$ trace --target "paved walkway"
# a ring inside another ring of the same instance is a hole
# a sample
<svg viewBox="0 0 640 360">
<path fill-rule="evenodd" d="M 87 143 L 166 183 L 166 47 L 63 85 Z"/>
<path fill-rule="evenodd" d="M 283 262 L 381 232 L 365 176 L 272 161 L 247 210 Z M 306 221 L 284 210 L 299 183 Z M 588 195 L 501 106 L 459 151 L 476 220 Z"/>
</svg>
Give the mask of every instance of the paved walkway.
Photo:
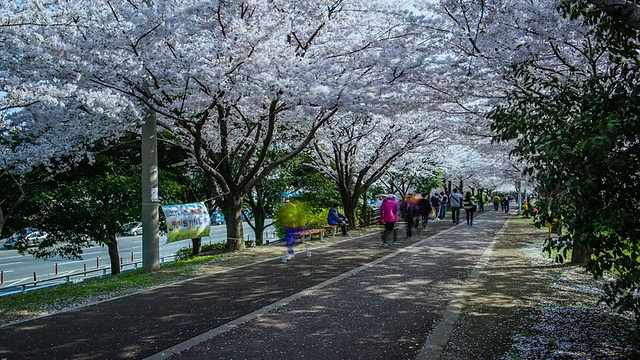
<svg viewBox="0 0 640 360">
<path fill-rule="evenodd" d="M 311 258 L 298 253 L 287 265 L 277 259 L 125 297 L 0 328 L 0 359 L 308 359 L 437 359 L 456 319 L 462 295 L 452 288 L 477 278 L 477 274 L 490 255 L 495 236 L 509 217 L 506 213 L 489 211 L 477 217 L 473 227 L 462 224 L 453 227 L 450 221 L 430 221 L 427 229 L 401 241 L 400 246 L 381 249 L 379 234 L 358 237 L 313 250 Z"/>
</svg>

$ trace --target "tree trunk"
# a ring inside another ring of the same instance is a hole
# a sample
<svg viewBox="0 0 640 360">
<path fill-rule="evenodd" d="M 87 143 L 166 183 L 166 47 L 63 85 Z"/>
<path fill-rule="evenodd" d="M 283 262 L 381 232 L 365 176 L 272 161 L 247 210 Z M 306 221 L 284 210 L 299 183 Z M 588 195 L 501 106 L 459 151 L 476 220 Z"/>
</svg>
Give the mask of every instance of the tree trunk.
<svg viewBox="0 0 640 360">
<path fill-rule="evenodd" d="M 590 258 L 590 255 L 588 249 L 584 246 L 580 244 L 574 243 L 571 256 L 571 262 L 569 263 L 576 265 L 586 265 Z"/>
<path fill-rule="evenodd" d="M 255 242 L 256 246 L 260 246 L 264 244 L 264 240 L 263 236 L 264 232 L 266 219 L 266 215 L 262 207 L 257 207 L 254 211 L 254 224 Z"/>
<path fill-rule="evenodd" d="M 344 205 L 345 217 L 346 215 L 349 221 L 349 225 L 348 228 L 351 229 L 355 229 L 356 227 L 357 220 L 356 215 L 356 208 L 357 207 L 352 204 L 346 204 Z"/>
<path fill-rule="evenodd" d="M 19 191 L 19 197 L 13 202 L 12 206 L 7 208 L 5 213 L 0 206 L 0 236 L 6 223 L 15 213 L 24 199 L 25 197 L 25 193 L 22 186 L 13 179 Z"/>
<path fill-rule="evenodd" d="M 248 223 L 254 232 L 255 238 L 255 242 L 256 246 L 260 246 L 264 245 L 264 233 L 266 226 L 265 226 L 267 218 L 267 211 L 265 210 L 264 201 L 260 197 L 260 193 L 258 190 L 258 201 L 247 201 L 253 213 L 253 224 L 250 220 Z"/>
<path fill-rule="evenodd" d="M 113 240 L 107 243 L 107 244 L 110 261 L 111 269 L 111 275 L 116 275 L 121 272 L 120 267 L 120 261 L 117 243 L 117 239 L 114 235 Z"/>
<path fill-rule="evenodd" d="M 227 251 L 233 252 L 236 251 L 241 251 L 245 249 L 242 216 L 242 206 L 243 200 L 242 196 L 234 196 L 230 194 L 226 196 L 222 206 L 222 210 L 226 220 L 227 240 Z"/>
<path fill-rule="evenodd" d="M 194 257 L 200 255 L 201 251 L 201 238 L 193 238 L 192 241 L 192 254 Z"/>
<path fill-rule="evenodd" d="M 2 231 L 5 224 L 7 220 L 5 217 L 2 209 L 0 205 L 0 235 L 2 235 Z"/>
<path fill-rule="evenodd" d="M 362 197 L 362 213 L 361 211 L 362 217 L 362 221 L 361 223 L 363 227 L 369 226 L 370 224 L 370 220 L 369 218 L 367 198 L 366 191 L 365 193 Z"/>
<path fill-rule="evenodd" d="M 353 198 L 350 193 L 342 193 L 341 196 L 343 204 L 344 210 L 344 214 L 347 218 L 349 222 L 348 229 L 355 229 L 357 221 L 356 216 L 357 202 L 357 198 Z"/>
</svg>

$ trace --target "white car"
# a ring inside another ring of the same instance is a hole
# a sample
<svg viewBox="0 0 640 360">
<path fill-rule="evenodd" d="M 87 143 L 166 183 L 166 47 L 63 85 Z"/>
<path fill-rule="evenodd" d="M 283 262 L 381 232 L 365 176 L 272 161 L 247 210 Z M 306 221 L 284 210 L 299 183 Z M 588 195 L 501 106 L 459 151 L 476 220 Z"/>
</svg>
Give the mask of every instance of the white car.
<svg viewBox="0 0 640 360">
<path fill-rule="evenodd" d="M 142 226 L 142 222 L 136 222 L 138 223 L 133 223 L 124 233 L 125 235 L 136 236 L 142 234 L 143 227 Z"/>
<path fill-rule="evenodd" d="M 24 232 L 16 233 L 4 241 L 4 247 L 8 249 L 15 249 L 18 243 L 23 243 L 25 247 L 34 247 L 39 245 L 43 241 L 47 238 L 47 233 L 36 229 L 28 229 Z"/>
</svg>

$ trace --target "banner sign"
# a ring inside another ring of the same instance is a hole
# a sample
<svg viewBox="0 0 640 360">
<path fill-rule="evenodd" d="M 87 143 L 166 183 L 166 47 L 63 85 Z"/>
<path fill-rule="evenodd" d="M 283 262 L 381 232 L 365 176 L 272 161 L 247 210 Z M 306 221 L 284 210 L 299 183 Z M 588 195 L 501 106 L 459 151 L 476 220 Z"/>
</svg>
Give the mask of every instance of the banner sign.
<svg viewBox="0 0 640 360">
<path fill-rule="evenodd" d="M 210 232 L 210 222 L 209 213 L 204 202 L 185 204 L 175 205 L 161 205 L 166 219 L 167 227 L 167 242 L 170 242 L 209 236 Z"/>
</svg>

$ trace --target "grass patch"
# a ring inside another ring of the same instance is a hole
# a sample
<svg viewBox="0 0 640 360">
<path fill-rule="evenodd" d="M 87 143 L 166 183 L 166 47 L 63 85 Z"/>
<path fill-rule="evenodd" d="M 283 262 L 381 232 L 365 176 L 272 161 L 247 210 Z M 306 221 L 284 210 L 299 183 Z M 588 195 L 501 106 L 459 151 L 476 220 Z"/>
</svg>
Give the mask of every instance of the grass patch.
<svg viewBox="0 0 640 360">
<path fill-rule="evenodd" d="M 65 309 L 129 294 L 195 277 L 206 273 L 203 269 L 203 265 L 213 263 L 223 266 L 228 262 L 237 263 L 237 259 L 246 255 L 230 253 L 201 256 L 170 263 L 162 264 L 160 270 L 152 273 L 145 272 L 141 269 L 124 272 L 115 276 L 108 275 L 100 278 L 92 278 L 79 282 L 66 284 L 0 297 L 0 324 L 5 324 Z"/>
</svg>

